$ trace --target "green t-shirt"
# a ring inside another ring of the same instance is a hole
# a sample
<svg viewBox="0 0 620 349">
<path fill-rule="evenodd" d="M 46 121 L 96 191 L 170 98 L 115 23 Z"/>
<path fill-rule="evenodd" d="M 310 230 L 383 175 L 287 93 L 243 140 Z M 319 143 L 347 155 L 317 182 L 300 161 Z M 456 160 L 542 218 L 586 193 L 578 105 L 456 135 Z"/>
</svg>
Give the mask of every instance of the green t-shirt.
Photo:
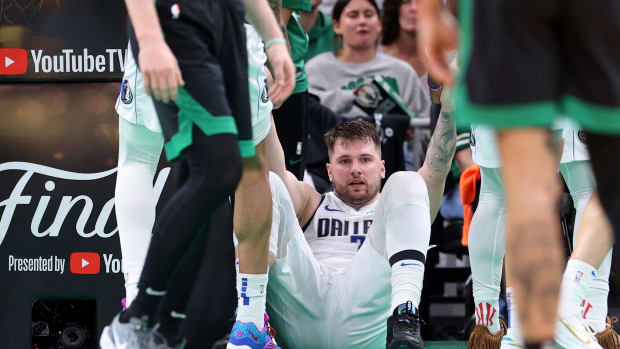
<svg viewBox="0 0 620 349">
<path fill-rule="evenodd" d="M 309 12 L 312 10 L 311 5 L 311 0 L 282 0 L 282 6 L 283 8 L 287 8 L 295 10 L 299 10 Z"/>
<path fill-rule="evenodd" d="M 305 58 L 308 47 L 308 35 L 306 34 L 298 20 L 299 18 L 299 13 L 295 10 L 287 25 L 288 38 L 291 46 L 292 55 L 292 59 L 296 69 L 296 85 L 292 93 L 293 94 L 307 91 L 308 87 L 308 79 L 305 70 Z"/>
<path fill-rule="evenodd" d="M 305 61 L 310 61 L 313 57 L 325 52 L 334 52 L 334 34 L 331 19 L 320 11 L 316 22 L 308 34 L 309 36 L 309 41 L 308 50 L 305 57 Z"/>
</svg>

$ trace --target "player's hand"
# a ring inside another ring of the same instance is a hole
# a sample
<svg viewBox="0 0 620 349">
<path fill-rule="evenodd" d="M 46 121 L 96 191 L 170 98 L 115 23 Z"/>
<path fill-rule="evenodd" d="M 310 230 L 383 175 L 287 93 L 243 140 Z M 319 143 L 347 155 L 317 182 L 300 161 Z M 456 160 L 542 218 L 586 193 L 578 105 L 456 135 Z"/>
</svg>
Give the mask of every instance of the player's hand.
<svg viewBox="0 0 620 349">
<path fill-rule="evenodd" d="M 458 32 L 456 20 L 450 12 L 446 9 L 441 9 L 435 12 L 428 13 L 420 18 L 418 29 L 418 49 L 425 66 L 428 70 L 430 75 L 436 80 L 446 84 L 454 84 L 454 75 L 445 56 L 445 51 L 456 50 L 458 43 Z"/>
<path fill-rule="evenodd" d="M 274 44 L 266 50 L 267 56 L 273 70 L 273 78 L 274 82 L 269 92 L 272 101 L 274 105 L 280 105 L 291 93 L 295 86 L 295 68 L 288 50 L 287 46 L 283 44 Z"/>
<path fill-rule="evenodd" d="M 263 66 L 263 70 L 266 76 L 268 91 L 271 91 L 274 86 L 274 81 L 270 71 L 269 70 L 266 66 Z M 284 101 L 282 101 L 277 104 L 272 101 L 273 109 L 274 110 L 278 109 L 282 105 Z"/>
<path fill-rule="evenodd" d="M 167 103 L 177 98 L 178 94 L 178 86 L 182 86 L 185 84 L 177 61 L 174 55 L 164 40 L 154 40 L 140 43 L 140 50 L 138 59 L 141 72 L 142 72 L 145 92 L 157 100 Z"/>
</svg>

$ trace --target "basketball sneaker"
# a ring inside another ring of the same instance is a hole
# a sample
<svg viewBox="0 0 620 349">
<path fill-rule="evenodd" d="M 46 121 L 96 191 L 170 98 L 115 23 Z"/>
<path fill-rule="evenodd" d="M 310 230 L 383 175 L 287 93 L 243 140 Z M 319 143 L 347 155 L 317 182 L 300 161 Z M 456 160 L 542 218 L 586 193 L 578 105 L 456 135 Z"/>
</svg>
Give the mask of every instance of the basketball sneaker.
<svg viewBox="0 0 620 349">
<path fill-rule="evenodd" d="M 594 333 L 582 317 L 581 312 L 575 315 L 558 318 L 556 323 L 555 340 L 558 345 L 566 349 L 603 349 L 598 343 Z"/>
<path fill-rule="evenodd" d="M 146 337 L 143 343 L 143 348 L 150 349 L 183 349 L 186 345 L 186 340 L 184 339 L 178 344 L 174 345 L 170 345 L 166 339 L 158 332 L 159 325 L 155 325 L 149 332 Z"/>
<path fill-rule="evenodd" d="M 265 323 L 263 330 L 259 331 L 254 323 L 245 323 L 237 320 L 233 326 L 227 347 L 227 349 L 282 349 L 275 343 L 275 331 L 270 326 L 268 322 L 269 318 L 267 314 L 264 315 Z"/>
<path fill-rule="evenodd" d="M 138 349 L 143 348 L 146 339 L 149 333 L 147 318 L 145 317 L 141 319 L 132 318 L 126 323 L 121 323 L 119 319 L 121 314 L 119 312 L 114 318 L 111 324 L 105 327 L 100 338 L 100 345 L 101 349 Z"/>
<path fill-rule="evenodd" d="M 402 304 L 395 309 L 392 315 L 387 319 L 387 332 L 386 349 L 424 349 L 425 347 L 420 331 L 421 321 L 417 309 L 413 307 L 412 302 L 408 301 L 407 303 Z"/>
</svg>

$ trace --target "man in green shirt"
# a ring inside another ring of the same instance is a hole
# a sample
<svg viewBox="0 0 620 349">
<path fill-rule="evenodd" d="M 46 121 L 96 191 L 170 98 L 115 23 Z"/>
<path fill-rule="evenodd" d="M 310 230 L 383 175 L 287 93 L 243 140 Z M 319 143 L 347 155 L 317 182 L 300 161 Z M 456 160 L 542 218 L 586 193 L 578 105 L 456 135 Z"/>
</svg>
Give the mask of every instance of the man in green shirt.
<svg viewBox="0 0 620 349">
<path fill-rule="evenodd" d="M 286 28 L 291 49 L 291 54 L 296 71 L 296 85 L 291 95 L 282 105 L 279 109 L 273 111 L 274 120 L 284 152 L 287 170 L 291 172 L 299 179 L 303 179 L 304 167 L 303 155 L 306 144 L 307 132 L 306 108 L 307 102 L 308 81 L 305 71 L 305 57 L 308 47 L 308 36 L 301 24 L 302 19 L 311 13 L 311 0 L 282 0 L 282 10 L 280 15 Z"/>
</svg>

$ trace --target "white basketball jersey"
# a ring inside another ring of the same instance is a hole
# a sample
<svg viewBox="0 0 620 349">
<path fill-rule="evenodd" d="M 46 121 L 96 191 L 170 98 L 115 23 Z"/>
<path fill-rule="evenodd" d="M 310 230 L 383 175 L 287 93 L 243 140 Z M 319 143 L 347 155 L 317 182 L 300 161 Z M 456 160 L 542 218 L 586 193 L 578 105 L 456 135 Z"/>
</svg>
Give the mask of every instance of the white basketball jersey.
<svg viewBox="0 0 620 349">
<path fill-rule="evenodd" d="M 367 236 L 373 221 L 378 200 L 357 210 L 343 202 L 334 192 L 328 192 L 324 196 L 311 221 L 304 231 L 305 237 L 317 260 L 334 272 L 345 272 L 349 267 L 350 263 Z"/>
</svg>

